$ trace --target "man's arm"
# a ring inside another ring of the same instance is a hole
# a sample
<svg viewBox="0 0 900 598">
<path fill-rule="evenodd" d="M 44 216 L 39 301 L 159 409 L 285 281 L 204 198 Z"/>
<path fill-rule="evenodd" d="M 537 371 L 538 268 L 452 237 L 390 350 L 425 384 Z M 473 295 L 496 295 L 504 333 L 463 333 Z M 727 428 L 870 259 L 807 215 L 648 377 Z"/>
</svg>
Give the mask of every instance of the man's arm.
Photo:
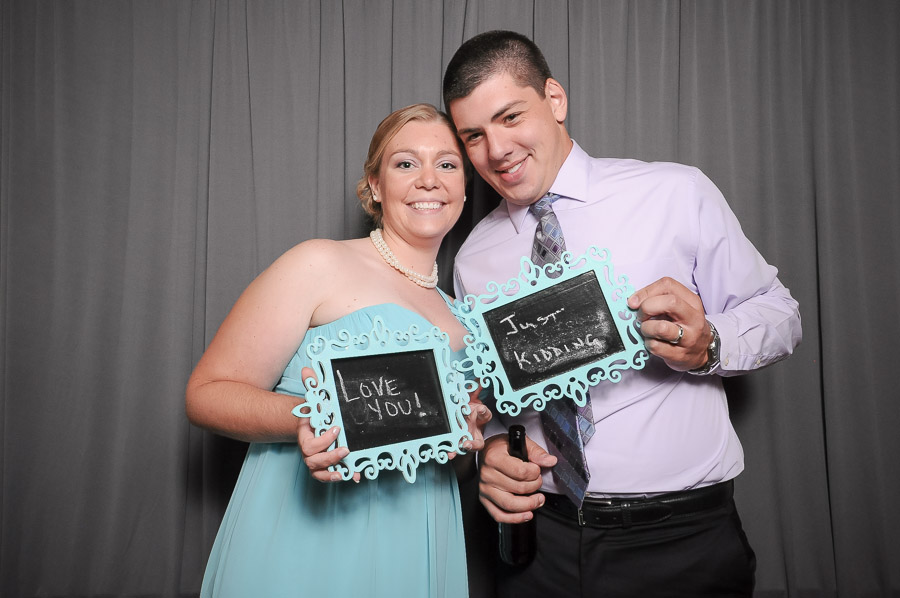
<svg viewBox="0 0 900 598">
<path fill-rule="evenodd" d="M 661 279 L 635 292 L 628 300 L 630 308 L 637 310 L 637 318 L 649 352 L 664 359 L 671 368 L 680 371 L 696 370 L 706 365 L 710 343 L 714 339 L 710 322 L 719 334 L 720 363 L 711 373 L 735 375 L 772 364 L 788 356 L 799 343 L 802 337 L 798 304 L 778 279 L 776 269 L 767 263 L 743 233 L 737 220 L 718 188 L 698 170 L 693 195 L 698 215 L 697 246 L 694 258 L 693 282 L 697 293 L 681 282 L 668 278 Z"/>
</svg>

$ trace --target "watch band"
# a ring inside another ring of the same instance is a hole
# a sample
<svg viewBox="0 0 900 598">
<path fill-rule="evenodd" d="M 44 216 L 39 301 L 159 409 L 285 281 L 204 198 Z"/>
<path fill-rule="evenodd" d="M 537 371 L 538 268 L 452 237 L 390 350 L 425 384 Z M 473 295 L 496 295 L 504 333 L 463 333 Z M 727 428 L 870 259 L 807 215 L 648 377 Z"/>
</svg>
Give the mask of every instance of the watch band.
<svg viewBox="0 0 900 598">
<path fill-rule="evenodd" d="M 713 337 L 708 347 L 708 358 L 707 363 L 703 366 L 693 370 L 689 370 L 689 373 L 696 375 L 708 375 L 720 365 L 720 337 L 715 327 L 711 322 L 707 320 L 709 326 Z"/>
</svg>

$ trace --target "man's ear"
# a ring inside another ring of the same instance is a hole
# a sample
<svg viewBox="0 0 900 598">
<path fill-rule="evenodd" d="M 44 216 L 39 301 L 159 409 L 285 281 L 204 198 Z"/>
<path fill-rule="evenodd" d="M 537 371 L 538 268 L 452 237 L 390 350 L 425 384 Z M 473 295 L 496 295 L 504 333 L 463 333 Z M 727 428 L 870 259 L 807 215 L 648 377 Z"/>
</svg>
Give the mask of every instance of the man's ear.
<svg viewBox="0 0 900 598">
<path fill-rule="evenodd" d="M 563 87 L 559 82 L 552 78 L 548 78 L 544 88 L 545 98 L 550 102 L 553 113 L 558 123 L 563 124 L 567 115 L 567 96 Z"/>
</svg>

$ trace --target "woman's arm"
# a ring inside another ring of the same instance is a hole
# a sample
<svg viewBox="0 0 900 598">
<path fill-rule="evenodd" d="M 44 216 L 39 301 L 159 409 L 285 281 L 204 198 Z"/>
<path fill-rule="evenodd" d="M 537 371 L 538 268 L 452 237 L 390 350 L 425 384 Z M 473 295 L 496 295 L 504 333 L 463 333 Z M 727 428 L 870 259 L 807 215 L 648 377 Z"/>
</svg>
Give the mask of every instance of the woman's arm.
<svg viewBox="0 0 900 598">
<path fill-rule="evenodd" d="M 299 420 L 290 412 L 300 401 L 294 397 L 271 392 L 309 327 L 313 313 L 329 292 L 328 277 L 321 275 L 328 265 L 333 241 L 314 240 L 303 243 L 286 252 L 252 282 L 239 298 L 222 324 L 188 381 L 186 392 L 186 413 L 193 424 L 232 438 L 249 442 L 297 442 Z"/>
</svg>

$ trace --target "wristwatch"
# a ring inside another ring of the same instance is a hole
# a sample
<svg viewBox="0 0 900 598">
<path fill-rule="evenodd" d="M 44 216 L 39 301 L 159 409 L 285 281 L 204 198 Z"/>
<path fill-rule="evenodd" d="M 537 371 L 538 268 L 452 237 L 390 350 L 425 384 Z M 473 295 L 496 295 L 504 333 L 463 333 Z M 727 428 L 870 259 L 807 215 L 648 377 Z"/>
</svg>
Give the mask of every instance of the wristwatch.
<svg viewBox="0 0 900 598">
<path fill-rule="evenodd" d="M 720 337 L 714 325 L 707 320 L 709 326 L 713 337 L 711 342 L 708 347 L 708 359 L 705 365 L 697 369 L 689 370 L 689 374 L 700 375 L 708 375 L 720 365 Z"/>
</svg>

